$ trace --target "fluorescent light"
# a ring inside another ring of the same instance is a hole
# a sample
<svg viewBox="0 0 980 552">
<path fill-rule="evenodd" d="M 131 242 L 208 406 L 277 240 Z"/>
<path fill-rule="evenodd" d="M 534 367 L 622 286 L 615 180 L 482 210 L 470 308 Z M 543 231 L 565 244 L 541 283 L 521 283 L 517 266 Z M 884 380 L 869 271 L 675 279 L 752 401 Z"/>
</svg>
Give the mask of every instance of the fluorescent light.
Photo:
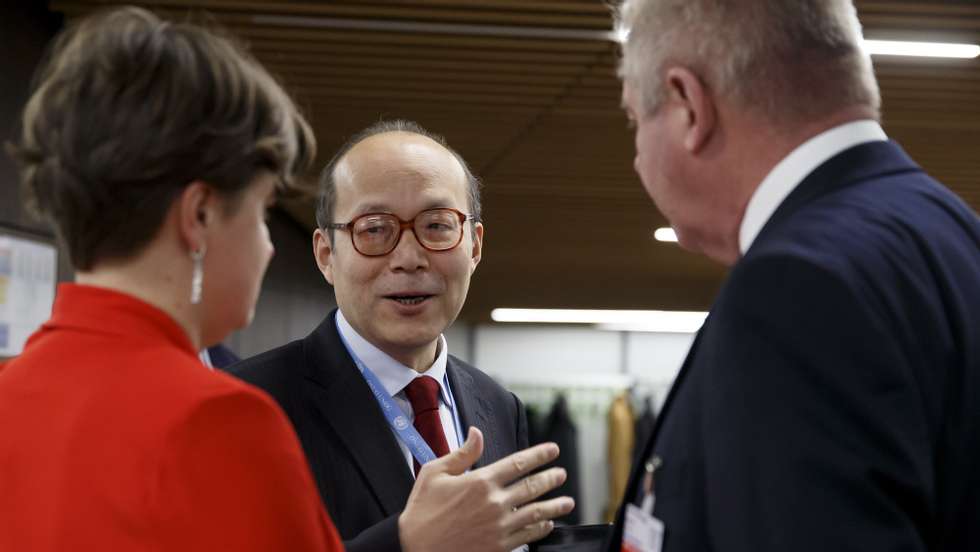
<svg viewBox="0 0 980 552">
<path fill-rule="evenodd" d="M 607 31 L 550 27 L 539 27 L 427 22 L 400 20 L 368 19 L 335 17 L 279 15 L 253 15 L 250 20 L 255 24 L 270 26 L 290 26 L 312 28 L 408 33 L 431 33 L 470 36 L 515 37 L 542 39 L 574 40 L 619 41 L 617 31 Z"/>
<path fill-rule="evenodd" d="M 971 59 L 980 56 L 980 45 L 970 44 L 944 43 L 897 41 L 875 40 L 864 40 L 864 47 L 870 54 L 875 55 L 951 58 Z"/>
<path fill-rule="evenodd" d="M 665 320 L 656 323 L 634 324 L 601 324 L 595 325 L 596 329 L 604 331 L 629 332 L 675 333 L 685 333 L 683 334 L 696 333 L 703 326 L 704 317 L 690 320 L 681 319 Z"/>
<path fill-rule="evenodd" d="M 470 36 L 519 37 L 542 39 L 610 41 L 624 43 L 628 38 L 629 30 L 621 27 L 608 31 L 546 27 L 535 27 L 457 23 L 441 23 L 395 20 L 387 20 L 281 15 L 256 15 L 251 17 L 252 22 L 259 25 L 280 26 L 410 33 L 434 33 Z M 864 40 L 865 47 L 872 55 L 888 55 L 930 57 L 975 58 L 980 56 L 980 46 L 971 44 L 936 43 L 874 40 Z"/>
<path fill-rule="evenodd" d="M 694 311 L 625 310 L 555 309 L 532 309 L 498 308 L 491 311 L 491 319 L 497 322 L 587 324 L 597 325 L 601 329 L 608 329 L 618 331 L 646 331 L 691 333 L 696 332 L 703 324 L 708 312 Z"/>
<path fill-rule="evenodd" d="M 940 58 L 955 58 L 970 59 L 980 57 L 980 45 L 961 43 L 948 43 L 878 40 L 863 39 L 863 45 L 866 51 L 872 55 L 881 55 Z M 618 28 L 612 33 L 611 38 L 616 42 L 625 43 L 629 34 L 628 30 Z"/>
<path fill-rule="evenodd" d="M 663 227 L 655 230 L 654 234 L 654 238 L 658 241 L 663 242 L 677 242 L 678 240 L 675 232 L 672 228 L 668 227 Z"/>
</svg>

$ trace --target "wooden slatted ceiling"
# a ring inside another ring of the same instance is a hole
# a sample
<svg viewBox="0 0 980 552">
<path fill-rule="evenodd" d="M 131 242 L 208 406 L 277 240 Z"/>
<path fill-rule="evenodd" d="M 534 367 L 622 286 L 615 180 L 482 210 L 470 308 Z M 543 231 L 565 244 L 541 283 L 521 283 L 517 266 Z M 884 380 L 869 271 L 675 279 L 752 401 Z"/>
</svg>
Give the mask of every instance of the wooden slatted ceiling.
<svg viewBox="0 0 980 552">
<path fill-rule="evenodd" d="M 619 109 L 619 84 L 615 77 L 616 47 L 594 36 L 611 30 L 610 11 L 602 0 L 341 0 L 333 1 L 154 0 L 134 2 L 175 18 L 204 10 L 249 44 L 256 56 L 282 78 L 310 115 L 321 146 L 321 167 L 348 135 L 381 118 L 411 118 L 446 136 L 484 179 L 484 217 L 487 228 L 484 256 L 462 316 L 483 321 L 495 306 L 707 309 L 724 275 L 723 269 L 701 257 L 651 239 L 653 229 L 664 224 L 632 171 L 632 140 Z M 980 210 L 980 61 L 891 60 L 875 58 L 883 94 L 885 128 L 929 171 Z M 867 37 L 980 42 L 980 7 L 975 0 L 857 1 Z M 113 3 L 96 1 L 54 1 L 51 8 L 73 17 Z M 305 228 L 313 229 L 312 201 L 296 201 L 285 207 Z M 550 28 L 564 37 L 539 39 L 521 35 L 530 28 Z M 469 34 L 438 26 L 471 25 Z M 495 26 L 500 32 L 487 34 L 486 26 Z"/>
</svg>

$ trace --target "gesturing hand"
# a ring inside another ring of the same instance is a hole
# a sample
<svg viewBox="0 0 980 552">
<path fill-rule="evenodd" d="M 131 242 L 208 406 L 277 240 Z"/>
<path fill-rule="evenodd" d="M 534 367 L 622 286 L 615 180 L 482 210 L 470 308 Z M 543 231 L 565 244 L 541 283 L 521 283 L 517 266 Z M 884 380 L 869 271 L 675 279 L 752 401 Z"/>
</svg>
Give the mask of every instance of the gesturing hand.
<svg viewBox="0 0 980 552">
<path fill-rule="evenodd" d="M 504 552 L 546 536 L 553 527 L 552 519 L 566 514 L 574 508 L 574 501 L 569 497 L 561 497 L 545 501 L 530 502 L 565 482 L 566 474 L 563 468 L 553 468 L 525 477 L 532 470 L 555 459 L 560 452 L 556 444 L 546 443 L 517 452 L 490 465 L 465 473 L 483 453 L 483 436 L 479 430 L 471 427 L 466 442 L 456 450 L 422 467 L 405 508 L 399 519 L 399 533 L 403 552 L 447 552 L 451 550 L 464 550 L 468 552 Z"/>
</svg>

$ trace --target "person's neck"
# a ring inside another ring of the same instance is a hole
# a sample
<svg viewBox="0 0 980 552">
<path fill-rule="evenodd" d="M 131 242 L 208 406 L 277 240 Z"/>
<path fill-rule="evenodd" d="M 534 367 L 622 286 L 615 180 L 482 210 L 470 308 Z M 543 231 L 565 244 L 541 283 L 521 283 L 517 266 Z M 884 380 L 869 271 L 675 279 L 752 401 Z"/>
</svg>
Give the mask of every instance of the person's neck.
<svg viewBox="0 0 980 552">
<path fill-rule="evenodd" d="M 441 339 L 437 338 L 432 342 L 422 347 L 407 349 L 396 351 L 385 351 L 389 356 L 418 373 L 424 373 L 430 369 L 435 361 L 439 353 Z"/>
<path fill-rule="evenodd" d="M 133 296 L 164 311 L 184 330 L 195 349 L 200 349 L 202 340 L 200 326 L 194 312 L 194 306 L 190 304 L 190 277 L 181 277 L 179 268 L 173 266 L 173 262 L 165 263 L 155 262 L 153 252 L 144 252 L 134 258 L 122 261 L 104 262 L 89 271 L 76 271 L 75 276 L 76 283 L 109 289 Z"/>
</svg>

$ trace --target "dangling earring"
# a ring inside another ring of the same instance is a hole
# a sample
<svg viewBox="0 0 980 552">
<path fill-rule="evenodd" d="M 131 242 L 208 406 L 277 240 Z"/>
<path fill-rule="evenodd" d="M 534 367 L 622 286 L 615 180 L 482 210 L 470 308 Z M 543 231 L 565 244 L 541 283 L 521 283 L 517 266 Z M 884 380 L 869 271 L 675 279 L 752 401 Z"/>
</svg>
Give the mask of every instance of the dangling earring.
<svg viewBox="0 0 980 552">
<path fill-rule="evenodd" d="M 191 251 L 190 255 L 193 263 L 192 281 L 191 283 L 192 287 L 190 300 L 191 304 L 197 304 L 201 303 L 203 283 L 203 261 L 206 251 L 206 247 L 202 245 L 201 248 L 195 251 Z"/>
</svg>

